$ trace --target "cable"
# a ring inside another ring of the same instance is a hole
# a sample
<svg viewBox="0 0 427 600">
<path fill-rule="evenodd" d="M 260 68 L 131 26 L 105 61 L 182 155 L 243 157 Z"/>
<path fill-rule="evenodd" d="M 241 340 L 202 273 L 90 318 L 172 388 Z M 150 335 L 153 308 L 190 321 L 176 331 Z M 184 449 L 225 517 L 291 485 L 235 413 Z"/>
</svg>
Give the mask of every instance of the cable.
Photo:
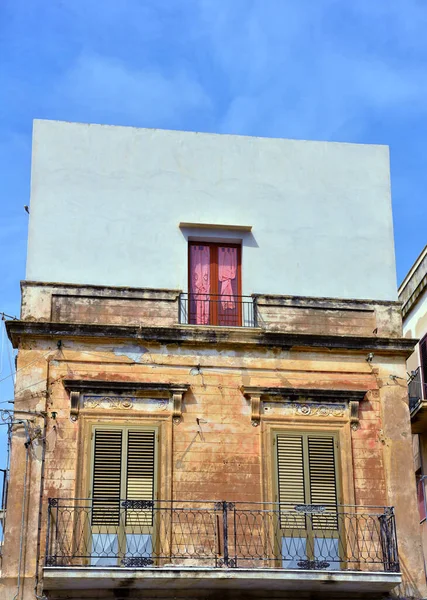
<svg viewBox="0 0 427 600">
<path fill-rule="evenodd" d="M 3 370 L 3 360 L 5 344 L 4 338 L 5 340 L 5 333 L 6 329 L 3 321 L 3 325 L 1 328 L 1 339 L 0 358 L 0 374 L 2 374 Z"/>
<path fill-rule="evenodd" d="M 0 311 L 1 319 L 3 321 L 5 321 L 6 317 L 8 319 L 16 320 L 20 320 L 15 316 L 12 316 Z"/>
<path fill-rule="evenodd" d="M 53 350 L 51 350 L 44 355 L 40 357 L 40 356 L 35 359 L 31 362 L 21 367 L 9 375 L 1 379 L 0 378 L 0 383 L 13 376 L 16 376 L 17 373 L 27 368 L 42 359 L 47 357 L 47 356 L 53 352 L 56 352 Z"/>
</svg>

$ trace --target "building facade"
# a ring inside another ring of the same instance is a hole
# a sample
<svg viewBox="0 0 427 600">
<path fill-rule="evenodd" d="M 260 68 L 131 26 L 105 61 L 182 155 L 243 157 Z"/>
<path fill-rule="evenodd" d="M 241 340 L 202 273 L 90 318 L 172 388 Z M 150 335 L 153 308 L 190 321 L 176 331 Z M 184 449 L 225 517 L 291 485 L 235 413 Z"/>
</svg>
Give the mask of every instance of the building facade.
<svg viewBox="0 0 427 600">
<path fill-rule="evenodd" d="M 426 391 L 427 377 L 427 245 L 417 259 L 399 288 L 399 298 L 402 303 L 403 331 L 405 336 L 415 338 L 419 340 L 413 352 L 407 362 L 407 369 L 409 377 L 409 402 L 413 440 L 414 465 L 417 489 L 418 511 L 423 545 L 425 569 L 427 573 L 427 537 L 426 504 L 427 444 L 427 395 Z"/>
<path fill-rule="evenodd" d="M 405 363 L 416 342 L 402 333 L 401 307 L 396 291 L 387 147 L 278 140 L 38 121 L 34 128 L 27 278 L 22 283 L 21 319 L 7 322 L 8 335 L 18 352 L 11 459 L 1 580 L 6 598 L 92 599 L 99 598 L 385 598 L 422 598 L 427 595 L 416 501 Z"/>
</svg>

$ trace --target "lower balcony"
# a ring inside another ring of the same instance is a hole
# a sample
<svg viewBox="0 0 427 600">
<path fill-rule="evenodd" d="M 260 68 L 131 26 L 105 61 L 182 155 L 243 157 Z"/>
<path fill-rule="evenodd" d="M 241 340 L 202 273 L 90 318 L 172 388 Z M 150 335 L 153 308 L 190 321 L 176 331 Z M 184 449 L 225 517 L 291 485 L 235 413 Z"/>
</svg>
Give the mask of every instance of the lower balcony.
<svg viewBox="0 0 427 600">
<path fill-rule="evenodd" d="M 128 585 L 135 589 L 190 589 L 324 590 L 326 584 L 334 584 L 333 592 L 378 593 L 390 590 L 400 583 L 394 515 L 392 508 L 306 505 L 288 506 L 272 504 L 253 504 L 226 502 L 191 502 L 138 500 L 106 501 L 50 499 L 44 578 L 45 589 L 81 589 L 122 587 Z"/>
</svg>

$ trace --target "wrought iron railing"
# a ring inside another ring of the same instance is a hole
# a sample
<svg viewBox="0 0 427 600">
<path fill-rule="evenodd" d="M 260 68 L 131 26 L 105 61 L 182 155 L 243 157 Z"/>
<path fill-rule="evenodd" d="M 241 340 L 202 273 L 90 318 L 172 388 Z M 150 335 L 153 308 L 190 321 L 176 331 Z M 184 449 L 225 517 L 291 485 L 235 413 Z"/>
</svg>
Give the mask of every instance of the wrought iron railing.
<svg viewBox="0 0 427 600">
<path fill-rule="evenodd" d="M 422 386 L 421 369 L 419 366 L 415 371 L 412 372 L 408 380 L 409 409 L 411 413 L 415 410 L 421 402 L 423 398 Z"/>
<path fill-rule="evenodd" d="M 135 568 L 181 566 L 228 568 L 265 568 L 370 571 L 398 572 L 399 568 L 394 513 L 392 508 L 338 506 L 334 507 L 306 505 L 291 507 L 266 503 L 253 504 L 226 502 L 197 502 L 126 500 L 118 502 L 116 508 L 87 500 L 49 499 L 48 527 L 45 565 L 50 566 L 118 566 Z"/>
<path fill-rule="evenodd" d="M 184 324 L 203 325 L 212 326 L 257 327 L 257 309 L 255 300 L 249 296 L 206 294 L 192 294 L 182 293 L 179 299 L 179 323 Z"/>
</svg>

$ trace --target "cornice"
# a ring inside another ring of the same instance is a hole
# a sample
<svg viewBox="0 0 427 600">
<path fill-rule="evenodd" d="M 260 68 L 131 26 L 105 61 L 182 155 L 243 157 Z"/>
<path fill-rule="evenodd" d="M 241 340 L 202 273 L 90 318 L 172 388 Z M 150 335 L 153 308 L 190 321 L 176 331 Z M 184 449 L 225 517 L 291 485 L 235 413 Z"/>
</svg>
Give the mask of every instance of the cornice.
<svg viewBox="0 0 427 600">
<path fill-rule="evenodd" d="M 348 336 L 286 333 L 268 331 L 258 328 L 203 327 L 183 325 L 172 327 L 127 326 L 91 324 L 76 324 L 14 320 L 5 322 L 9 338 L 14 348 L 18 347 L 23 338 L 52 338 L 59 340 L 64 338 L 97 339 L 115 339 L 149 341 L 166 344 L 213 344 L 226 346 L 275 347 L 287 350 L 298 348 L 315 348 L 331 350 L 337 349 L 398 354 L 408 357 L 412 352 L 418 340 L 403 338 Z"/>
</svg>

